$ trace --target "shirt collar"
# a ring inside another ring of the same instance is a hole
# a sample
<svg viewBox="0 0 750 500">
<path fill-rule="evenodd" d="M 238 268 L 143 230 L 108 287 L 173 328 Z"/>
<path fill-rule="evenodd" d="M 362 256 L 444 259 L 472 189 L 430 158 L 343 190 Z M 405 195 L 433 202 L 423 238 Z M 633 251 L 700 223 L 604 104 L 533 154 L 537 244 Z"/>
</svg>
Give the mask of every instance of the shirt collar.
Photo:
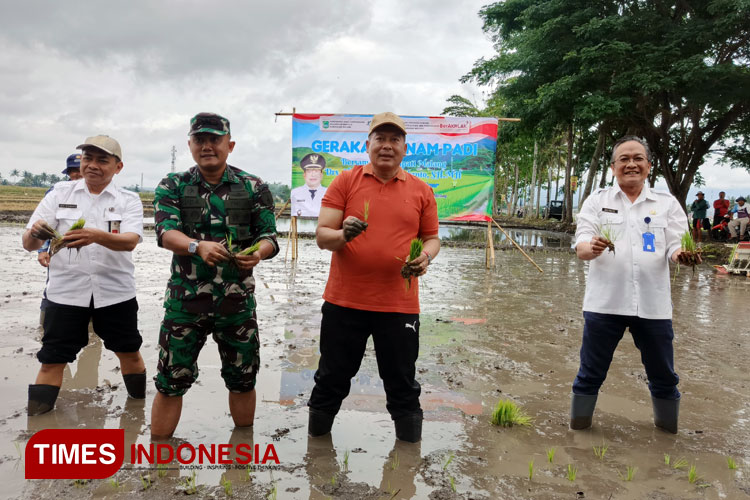
<svg viewBox="0 0 750 500">
<path fill-rule="evenodd" d="M 112 195 L 112 196 L 116 196 L 117 192 L 117 188 L 113 178 L 109 183 L 99 194 L 108 193 Z M 73 191 L 85 190 L 86 192 L 90 192 L 85 182 L 85 179 L 82 178 L 74 182 L 76 183 L 73 188 Z"/>
<path fill-rule="evenodd" d="M 633 203 L 634 204 L 642 199 L 657 200 L 656 195 L 652 191 L 646 182 L 644 182 L 641 192 L 638 197 Z M 623 197 L 627 198 L 627 196 L 621 189 L 618 182 L 613 182 L 613 189 L 615 197 L 619 192 Z"/>
<path fill-rule="evenodd" d="M 363 166 L 363 174 L 368 175 L 375 177 L 374 170 L 372 165 L 373 164 L 369 163 Z M 406 181 L 406 172 L 399 166 L 398 172 L 394 178 L 402 181 Z"/>
<path fill-rule="evenodd" d="M 237 183 L 241 181 L 239 179 L 232 170 L 230 165 L 228 163 L 222 176 L 220 183 L 230 182 L 228 183 Z M 195 165 L 189 169 L 191 176 L 191 183 L 200 184 L 203 180 L 198 166 Z"/>
</svg>

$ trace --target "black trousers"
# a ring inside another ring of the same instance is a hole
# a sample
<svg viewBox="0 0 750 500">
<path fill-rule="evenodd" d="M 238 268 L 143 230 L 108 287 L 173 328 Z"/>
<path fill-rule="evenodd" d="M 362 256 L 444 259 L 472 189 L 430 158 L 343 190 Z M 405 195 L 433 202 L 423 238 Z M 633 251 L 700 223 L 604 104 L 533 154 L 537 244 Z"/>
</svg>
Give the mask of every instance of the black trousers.
<svg viewBox="0 0 750 500">
<path fill-rule="evenodd" d="M 322 307 L 322 315 L 319 365 L 314 377 L 315 384 L 308 404 L 311 408 L 331 414 L 337 414 L 343 400 L 349 393 L 352 379 L 358 371 L 365 352 L 368 336 L 373 336 L 379 374 L 383 382 L 386 395 L 386 406 L 393 420 L 412 414 L 421 414 L 419 399 L 421 388 L 415 377 L 415 365 L 419 349 L 419 314 L 412 314 L 365 311 L 348 308 L 325 302 Z"/>
</svg>

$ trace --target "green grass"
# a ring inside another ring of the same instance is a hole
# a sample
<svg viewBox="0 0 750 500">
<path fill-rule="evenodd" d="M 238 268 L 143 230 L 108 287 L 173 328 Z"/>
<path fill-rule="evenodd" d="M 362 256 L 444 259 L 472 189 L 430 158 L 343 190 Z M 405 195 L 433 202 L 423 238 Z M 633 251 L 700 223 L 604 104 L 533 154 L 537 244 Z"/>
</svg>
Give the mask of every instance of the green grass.
<svg viewBox="0 0 750 500">
<path fill-rule="evenodd" d="M 577 467 L 576 467 L 572 464 L 568 464 L 567 469 L 567 479 L 572 482 L 575 481 L 577 474 Z"/>
<path fill-rule="evenodd" d="M 665 453 L 664 454 L 664 461 L 665 465 L 669 466 L 671 461 L 671 458 L 669 454 Z"/>
<path fill-rule="evenodd" d="M 349 466 L 348 468 L 350 453 L 348 449 L 346 451 L 345 449 L 343 464 L 344 471 L 347 472 L 349 471 Z"/>
<path fill-rule="evenodd" d="M 116 490 L 118 490 L 121 486 L 121 485 L 118 479 L 114 478 L 112 478 L 109 480 L 109 484 Z"/>
<path fill-rule="evenodd" d="M 533 477 L 534 469 L 534 461 L 533 459 L 529 461 L 528 466 L 528 479 L 531 481 Z"/>
<path fill-rule="evenodd" d="M 455 480 L 453 476 L 452 475 L 449 479 L 450 481 L 450 485 L 451 489 L 454 493 L 458 490 L 456 490 L 456 485 Z"/>
<path fill-rule="evenodd" d="M 728 467 L 731 470 L 735 470 L 737 469 L 737 465 L 734 459 L 733 458 L 728 456 L 726 459 Z"/>
<path fill-rule="evenodd" d="M 196 473 L 193 469 L 190 476 L 186 477 L 183 482 L 184 492 L 187 495 L 192 495 L 197 493 L 198 489 L 196 482 Z"/>
<path fill-rule="evenodd" d="M 167 465 L 165 464 L 157 464 L 156 468 L 157 470 L 157 475 L 160 479 L 161 478 L 165 477 L 167 473 Z"/>
<path fill-rule="evenodd" d="M 491 418 L 491 422 L 493 425 L 505 427 L 511 427 L 515 425 L 522 426 L 530 426 L 532 420 L 530 416 L 526 415 L 522 409 L 511 400 L 505 399 L 498 402 L 494 410 Z"/>
<path fill-rule="evenodd" d="M 553 463 L 556 450 L 554 447 L 552 447 L 548 449 L 547 448 L 546 453 L 547 459 L 549 463 Z"/>
<path fill-rule="evenodd" d="M 603 460 L 606 454 L 608 449 L 608 445 L 605 445 L 603 442 L 601 446 L 593 446 L 593 450 L 595 455 L 599 460 Z"/>
</svg>

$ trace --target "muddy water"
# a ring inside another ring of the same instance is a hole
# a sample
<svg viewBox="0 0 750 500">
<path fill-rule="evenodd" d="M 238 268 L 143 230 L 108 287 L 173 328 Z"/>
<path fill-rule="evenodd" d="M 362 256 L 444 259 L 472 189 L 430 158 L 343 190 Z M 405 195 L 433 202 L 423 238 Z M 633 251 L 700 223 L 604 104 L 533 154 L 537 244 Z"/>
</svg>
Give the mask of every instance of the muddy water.
<svg viewBox="0 0 750 500">
<path fill-rule="evenodd" d="M 570 386 L 576 371 L 582 323 L 580 309 L 587 266 L 566 252 L 533 253 L 544 274 L 540 274 L 516 252 L 500 252 L 495 270 L 484 270 L 484 250 L 445 248 L 422 282 L 421 350 L 418 366 L 425 420 L 422 444 L 408 445 L 395 441 L 371 344 L 329 440 L 306 438 L 306 404 L 317 362 L 321 296 L 330 257 L 311 241 L 302 240 L 297 265 L 284 259 L 285 241 L 279 257 L 260 266 L 257 277 L 262 356 L 255 429 L 250 432 L 233 432 L 215 344 L 209 340 L 200 357 L 200 379 L 185 397 L 183 415 L 175 437 L 192 445 L 249 442 L 275 446 L 282 470 L 197 470 L 198 496 L 227 496 L 222 485 L 230 481 L 233 497 L 244 498 L 319 498 L 654 498 L 750 498 L 750 376 L 747 371 L 750 337 L 746 311 L 750 279 L 714 275 L 708 268 L 678 274 L 673 285 L 676 364 L 683 395 L 680 432 L 676 437 L 654 429 L 645 373 L 628 334 L 621 343 L 601 394 L 592 430 L 575 432 L 567 429 Z M 0 352 L 0 478 L 3 498 L 125 498 L 135 494 L 151 498 L 172 498 L 183 486 L 191 470 L 137 471 L 127 466 L 116 475 L 118 485 L 102 479 L 75 486 L 70 480 L 24 481 L 22 448 L 31 433 L 43 428 L 124 428 L 127 443 L 149 444 L 150 407 L 155 390 L 150 384 L 146 403 L 128 400 L 114 356 L 94 339 L 67 372 L 55 412 L 30 419 L 25 414 L 27 384 L 33 380 L 39 365 L 33 355 L 39 347 L 38 306 L 45 273 L 33 256 L 20 249 L 20 226 L 0 226 L 0 243 L 3 247 Z M 161 300 L 168 272 L 169 253 L 157 248 L 151 232 L 135 252 L 143 352 L 150 374 L 156 366 Z M 501 397 L 519 402 L 534 419 L 530 428 L 497 429 L 488 424 L 491 409 Z M 700 479 L 691 485 L 687 470 L 665 466 L 664 453 L 695 466 Z M 595 457 L 592 446 L 609 446 L 603 460 Z M 154 480 L 146 492 L 139 476 L 148 473 Z M 638 468 L 631 481 L 623 481 L 628 465 Z M 578 468 L 574 482 L 567 479 L 568 463 Z M 725 457 L 732 456 L 740 468 L 729 471 Z M 546 449 L 555 448 L 554 462 L 547 462 Z M 528 480 L 530 460 L 534 461 L 534 478 Z"/>
</svg>

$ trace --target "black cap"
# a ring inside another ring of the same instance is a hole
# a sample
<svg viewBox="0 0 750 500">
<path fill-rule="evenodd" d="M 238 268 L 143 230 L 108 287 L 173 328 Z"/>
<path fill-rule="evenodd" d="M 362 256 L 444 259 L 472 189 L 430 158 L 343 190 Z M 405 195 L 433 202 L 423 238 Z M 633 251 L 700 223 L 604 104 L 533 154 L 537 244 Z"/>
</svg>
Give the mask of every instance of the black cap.
<svg viewBox="0 0 750 500">
<path fill-rule="evenodd" d="M 742 202 L 746 201 L 744 197 L 740 196 L 741 197 L 736 198 L 736 201 L 744 201 Z"/>
<path fill-rule="evenodd" d="M 322 169 L 326 167 L 326 161 L 323 155 L 315 153 L 311 153 L 304 156 L 300 162 L 300 168 L 304 170 L 311 168 L 317 168 Z"/>
</svg>

